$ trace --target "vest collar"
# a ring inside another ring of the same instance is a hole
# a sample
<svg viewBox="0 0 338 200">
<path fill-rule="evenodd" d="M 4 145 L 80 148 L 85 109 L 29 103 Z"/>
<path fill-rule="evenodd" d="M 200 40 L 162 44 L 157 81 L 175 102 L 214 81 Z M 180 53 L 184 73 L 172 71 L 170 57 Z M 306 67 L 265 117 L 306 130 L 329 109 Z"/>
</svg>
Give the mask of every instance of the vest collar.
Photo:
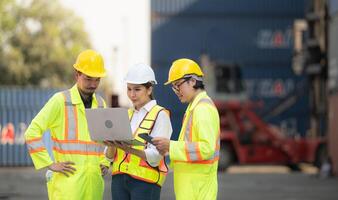
<svg viewBox="0 0 338 200">
<path fill-rule="evenodd" d="M 188 105 L 188 109 L 186 110 L 191 111 L 196 107 L 196 106 L 201 99 L 205 98 L 209 98 L 207 95 L 206 91 L 204 91 L 200 92 L 194 99 L 193 102 L 192 102 Z"/>
<path fill-rule="evenodd" d="M 70 89 L 71 95 L 71 100 L 73 105 L 83 104 L 78 88 L 77 84 L 76 84 Z M 97 102 L 96 95 L 93 94 L 92 105 L 95 104 L 93 105 L 97 105 Z"/>
</svg>

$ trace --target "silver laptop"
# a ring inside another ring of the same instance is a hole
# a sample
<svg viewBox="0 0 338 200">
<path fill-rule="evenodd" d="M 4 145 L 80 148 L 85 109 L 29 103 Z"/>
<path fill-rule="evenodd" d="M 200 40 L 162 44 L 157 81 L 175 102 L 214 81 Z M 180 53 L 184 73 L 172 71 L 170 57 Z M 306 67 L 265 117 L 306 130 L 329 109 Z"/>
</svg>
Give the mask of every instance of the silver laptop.
<svg viewBox="0 0 338 200">
<path fill-rule="evenodd" d="M 101 142 L 106 140 L 109 141 L 119 141 L 134 145 L 144 145 L 143 143 L 133 138 L 132 132 L 128 115 L 128 110 L 125 108 L 99 108 L 95 109 L 85 109 L 86 117 L 91 140 Z"/>
</svg>

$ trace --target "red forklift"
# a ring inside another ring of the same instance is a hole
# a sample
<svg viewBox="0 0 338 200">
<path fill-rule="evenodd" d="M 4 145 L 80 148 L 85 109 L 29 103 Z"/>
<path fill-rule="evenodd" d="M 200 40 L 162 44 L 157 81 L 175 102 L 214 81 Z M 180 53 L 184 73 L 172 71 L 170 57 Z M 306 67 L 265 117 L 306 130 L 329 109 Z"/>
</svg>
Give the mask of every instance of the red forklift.
<svg viewBox="0 0 338 200">
<path fill-rule="evenodd" d="M 309 86 L 306 80 L 299 82 L 291 93 L 282 98 L 274 105 L 266 106 L 263 101 L 253 102 L 247 97 L 245 89 L 242 84 L 241 71 L 238 65 L 220 65 L 215 62 L 211 61 L 208 55 L 202 55 L 201 60 L 202 66 L 209 66 L 204 68 L 206 85 L 208 92 L 212 97 L 219 112 L 221 131 L 220 135 L 221 139 L 219 170 L 223 171 L 233 164 L 267 164 L 286 165 L 293 171 L 299 171 L 299 163 L 310 163 L 319 168 L 327 160 L 327 148 L 325 134 L 307 134 L 303 136 L 305 134 L 291 134 L 287 129 L 267 123 L 268 119 L 279 115 L 291 107 L 301 97 L 307 94 Z M 317 133 L 319 131 L 312 131 Z"/>
<path fill-rule="evenodd" d="M 224 170 L 232 164 L 270 164 L 287 165 L 292 171 L 299 171 L 298 163 L 311 163 L 318 167 L 320 167 L 327 155 L 326 148 L 326 143 L 324 138 L 287 137 L 287 134 L 283 133 L 280 128 L 266 123 L 254 111 L 255 108 L 263 107 L 263 103 L 254 103 L 250 102 L 244 103 L 237 101 L 214 101 L 219 111 L 221 128 L 221 142 L 219 166 L 219 170 Z"/>
</svg>

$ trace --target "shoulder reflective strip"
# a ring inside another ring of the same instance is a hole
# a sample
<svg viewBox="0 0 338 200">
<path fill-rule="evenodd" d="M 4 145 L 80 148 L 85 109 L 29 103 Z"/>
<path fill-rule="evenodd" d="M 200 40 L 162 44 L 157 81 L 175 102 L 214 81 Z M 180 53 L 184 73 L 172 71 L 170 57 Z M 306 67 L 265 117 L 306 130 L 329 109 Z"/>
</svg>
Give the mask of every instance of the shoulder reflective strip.
<svg viewBox="0 0 338 200">
<path fill-rule="evenodd" d="M 150 130 L 150 133 L 153 128 L 156 120 L 159 114 L 164 108 L 160 106 L 156 105 L 146 114 L 146 115 L 144 119 L 142 121 L 139 126 L 139 128 Z"/>
<path fill-rule="evenodd" d="M 164 108 L 160 106 L 156 105 L 145 115 L 145 116 L 140 123 L 139 127 L 138 127 L 134 133 L 134 138 L 145 144 L 147 143 L 145 140 L 139 137 L 138 138 L 138 134 L 143 133 L 150 134 L 154 126 L 156 120 L 160 111 L 162 111 Z M 127 159 L 122 162 L 126 163 L 131 162 L 136 162 L 140 164 L 140 158 L 136 156 L 129 154 L 128 153 Z M 142 146 L 133 146 L 133 148 L 138 150 L 142 150 L 146 148 L 146 145 Z M 132 111 L 133 110 L 129 109 L 129 115 L 132 115 Z"/>
<path fill-rule="evenodd" d="M 65 97 L 65 115 L 68 116 L 64 119 L 68 122 L 65 123 L 69 125 L 67 127 L 66 125 L 65 139 L 67 139 L 72 140 L 77 139 L 77 128 L 78 130 L 77 123 L 77 114 L 76 105 L 73 105 L 71 99 L 71 95 L 70 90 L 66 90 L 68 91 L 64 91 L 63 93 Z"/>
<path fill-rule="evenodd" d="M 151 119 L 149 120 L 153 120 L 152 127 L 150 129 L 152 130 L 158 117 L 160 112 L 163 110 L 165 111 L 166 109 L 160 106 L 156 105 L 155 105 L 153 109 L 152 108 L 151 113 L 148 117 Z"/>
<path fill-rule="evenodd" d="M 192 139 L 192 117 L 193 119 L 192 115 L 192 111 L 189 116 L 188 122 L 187 122 L 185 130 L 185 136 L 184 140 L 187 141 L 191 141 Z"/>
<path fill-rule="evenodd" d="M 98 105 L 98 108 L 104 108 L 104 105 L 103 100 L 101 96 L 97 94 L 95 94 Z"/>
<path fill-rule="evenodd" d="M 135 135 L 135 139 L 137 135 L 141 133 L 145 133 L 149 135 L 153 129 L 156 121 L 160 112 L 163 110 L 166 110 L 162 107 L 157 105 L 155 105 L 146 115 L 140 124 Z M 142 146 L 142 148 L 134 147 L 135 148 L 142 150 L 147 146 Z M 140 138 L 141 142 L 142 140 L 145 145 L 147 143 L 144 139 Z"/>
<path fill-rule="evenodd" d="M 103 156 L 104 146 L 102 145 L 94 144 L 90 144 L 72 143 L 61 143 L 54 141 L 53 142 L 53 149 L 57 151 L 68 153 L 72 153 L 87 154 L 102 154 Z"/>
<path fill-rule="evenodd" d="M 148 114 L 149 114 L 149 112 L 144 117 L 141 122 L 140 125 L 136 128 L 136 130 L 134 131 L 133 136 L 135 138 L 137 133 L 138 135 L 140 127 L 144 119 L 147 117 Z M 150 130 L 148 130 L 150 132 Z M 147 130 L 144 130 L 147 131 Z M 130 118 L 131 119 L 131 118 Z M 146 133 L 146 132 L 145 132 Z"/>
<path fill-rule="evenodd" d="M 188 122 L 185 129 L 185 141 L 191 141 L 192 139 L 192 124 L 193 116 L 193 112 L 192 110 L 189 116 Z M 208 103 L 214 106 L 214 104 L 212 100 L 207 98 L 202 98 L 198 103 L 198 104 L 201 103 Z M 185 119 L 186 115 L 186 113 L 184 116 Z"/>
<path fill-rule="evenodd" d="M 69 102 L 67 102 L 65 92 L 61 93 L 63 94 L 65 104 L 64 109 L 64 138 L 67 139 L 68 137 L 68 121 L 69 123 L 68 117 L 68 113 L 67 109 Z"/>
<path fill-rule="evenodd" d="M 45 148 L 45 146 L 43 142 L 42 143 L 42 139 L 35 141 L 31 141 L 26 143 L 29 150 L 29 151 L 33 151 L 37 149 Z"/>
</svg>

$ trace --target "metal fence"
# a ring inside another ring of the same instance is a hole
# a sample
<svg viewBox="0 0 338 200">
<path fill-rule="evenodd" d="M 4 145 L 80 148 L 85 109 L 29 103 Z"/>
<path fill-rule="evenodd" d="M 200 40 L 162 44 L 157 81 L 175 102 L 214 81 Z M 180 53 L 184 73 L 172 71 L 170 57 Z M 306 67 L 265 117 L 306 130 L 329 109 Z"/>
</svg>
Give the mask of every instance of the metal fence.
<svg viewBox="0 0 338 200">
<path fill-rule="evenodd" d="M 29 166 L 33 164 L 28 154 L 27 148 L 24 142 L 24 132 L 33 118 L 57 89 L 41 89 L 29 88 L 7 87 L 0 87 L 0 152 L 0 166 Z M 44 134 L 44 141 L 47 147 L 50 148 L 49 133 Z"/>
</svg>

